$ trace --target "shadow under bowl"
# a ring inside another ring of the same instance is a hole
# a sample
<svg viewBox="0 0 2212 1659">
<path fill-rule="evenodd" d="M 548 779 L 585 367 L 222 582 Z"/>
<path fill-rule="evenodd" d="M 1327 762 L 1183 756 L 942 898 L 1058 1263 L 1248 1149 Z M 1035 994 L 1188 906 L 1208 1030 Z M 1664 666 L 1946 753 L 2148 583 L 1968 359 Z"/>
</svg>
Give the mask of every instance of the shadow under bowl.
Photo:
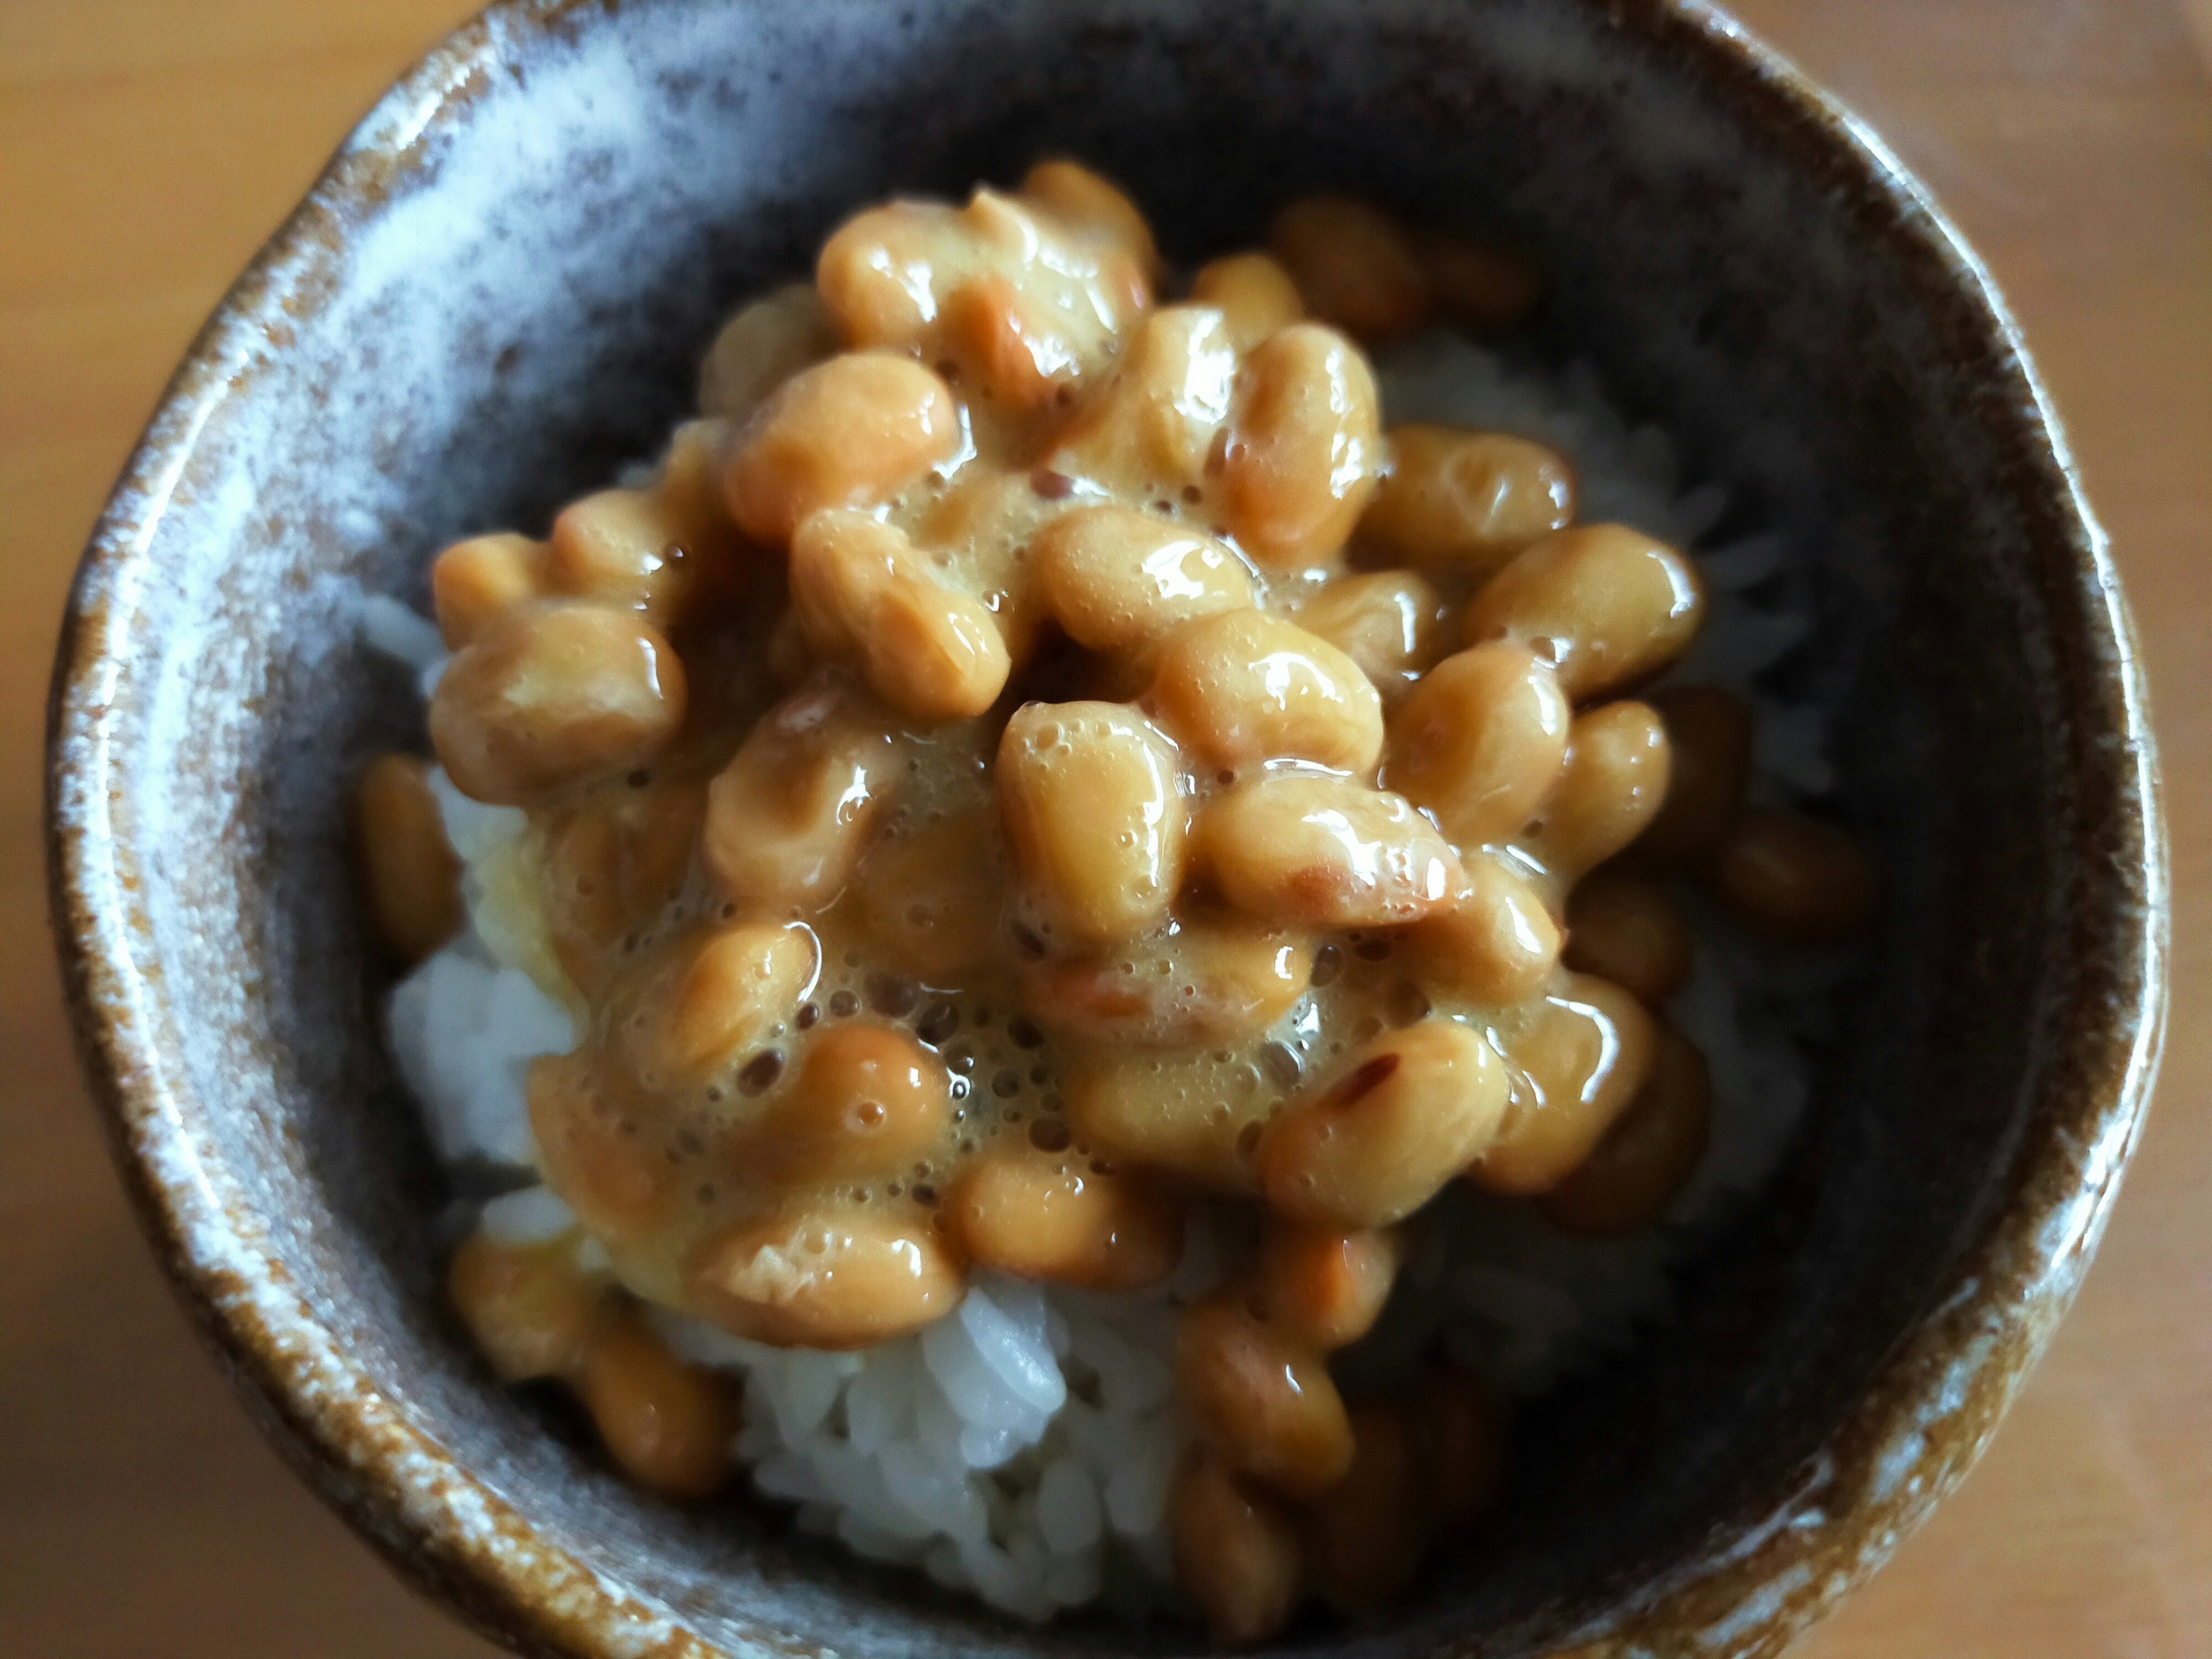
<svg viewBox="0 0 2212 1659">
<path fill-rule="evenodd" d="M 252 1410 L 306 1477 L 416 1582 L 518 1648 L 553 1654 L 832 1653 L 868 1659 L 1188 1649 L 1190 1633 L 1078 1622 L 1030 1632 L 802 1540 L 747 1503 L 679 1510 L 627 1488 L 476 1363 L 439 1295 L 437 1171 L 382 1051 L 343 849 L 347 781 L 367 751 L 421 737 L 405 677 L 364 648 L 353 620 L 364 590 L 422 602 L 428 556 L 456 534 L 499 524 L 542 528 L 562 500 L 651 448 L 687 404 L 690 365 L 734 299 L 797 270 L 844 211 L 895 189 L 951 192 L 1064 151 L 1130 180 L 1179 258 L 1249 243 L 1287 196 L 1329 186 L 1540 250 L 1555 279 L 1532 349 L 1595 363 L 1617 398 L 1674 435 L 1686 465 L 1801 551 L 1824 629 L 1802 672 L 1838 704 L 1839 802 L 1879 851 L 1890 891 L 1885 929 L 1784 1174 L 1689 1275 L 1680 1321 L 1528 1413 L 1508 1516 L 1385 1620 L 1293 1631 L 1287 1649 L 1363 1655 L 1776 1651 L 1915 1526 L 1972 1462 L 2079 1281 L 2136 1136 L 2162 1029 L 2166 873 L 2142 690 L 2114 575 L 2018 337 L 1970 253 L 1887 154 L 1777 61 L 1688 0 L 1139 0 L 508 3 L 458 32 L 381 101 L 194 343 L 94 537 L 71 598 L 51 706 L 48 819 L 56 926 L 86 1064 L 149 1237 Z"/>
</svg>

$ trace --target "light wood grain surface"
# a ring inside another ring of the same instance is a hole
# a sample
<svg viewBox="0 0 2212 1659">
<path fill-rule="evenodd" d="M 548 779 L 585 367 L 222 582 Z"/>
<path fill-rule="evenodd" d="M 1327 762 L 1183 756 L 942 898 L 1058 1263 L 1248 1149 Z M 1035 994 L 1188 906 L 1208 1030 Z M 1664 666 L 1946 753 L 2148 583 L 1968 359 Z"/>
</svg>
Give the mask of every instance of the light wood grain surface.
<svg viewBox="0 0 2212 1659">
<path fill-rule="evenodd" d="M 460 15 L 463 0 L 0 0 L 0 1060 L 9 1078 L 0 1117 L 0 1652 L 27 1656 L 483 1656 L 490 1650 L 405 1591 L 288 1476 L 252 1434 L 191 1340 L 132 1229 L 76 1077 L 44 933 L 37 756 L 55 624 L 78 547 L 168 371 L 216 297 L 383 85 Z M 2118 550 L 2151 668 L 2173 839 L 2176 898 L 2173 1029 L 2152 1123 L 2087 1291 L 1983 1466 L 1931 1525 L 1803 1650 L 1814 1659 L 2189 1659 L 2212 1653 L 2212 1054 L 2203 1029 L 2212 968 L 2212 181 L 2211 0 L 1741 0 L 1740 15 L 1852 103 L 1931 184 L 1987 258 L 2028 328 Z"/>
</svg>

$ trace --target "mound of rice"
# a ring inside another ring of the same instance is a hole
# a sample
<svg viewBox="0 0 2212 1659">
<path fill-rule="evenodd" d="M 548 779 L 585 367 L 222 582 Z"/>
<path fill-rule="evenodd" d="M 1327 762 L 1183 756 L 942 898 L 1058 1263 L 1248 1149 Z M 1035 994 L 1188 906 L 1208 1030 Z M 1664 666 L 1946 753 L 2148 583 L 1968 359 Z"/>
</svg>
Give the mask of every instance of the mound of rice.
<svg viewBox="0 0 2212 1659">
<path fill-rule="evenodd" d="M 875 1559 L 906 1565 L 1028 1620 L 1097 1600 L 1138 1618 L 1174 1595 L 1164 1522 L 1169 1482 L 1182 1434 L 1170 1376 L 1176 1309 L 1217 1282 L 1237 1218 L 1210 1214 L 1192 1228 L 1184 1262 L 1166 1285 L 1118 1298 L 981 1275 L 956 1313 L 917 1334 L 853 1354 L 775 1350 L 661 1309 L 652 1316 L 678 1352 L 744 1378 L 747 1410 L 735 1449 L 763 1496 L 795 1508 L 797 1524 Z M 1376 1331 L 1335 1361 L 1347 1382 L 1383 1383 L 1439 1341 L 1460 1364 L 1513 1393 L 1532 1395 L 1671 1315 L 1670 1268 L 1770 1176 L 1808 1099 L 1806 1044 L 1827 1035 L 1838 961 L 1777 957 L 1689 896 L 1698 938 L 1693 975 L 1666 1013 L 1709 1057 L 1714 1088 L 1711 1136 L 1703 1158 L 1658 1226 L 1626 1238 L 1584 1238 L 1553 1229 L 1535 1205 L 1455 1186 L 1415 1219 L 1407 1269 Z M 1706 545 L 1729 501 L 1715 485 L 1681 489 L 1674 446 L 1656 428 L 1626 425 L 1586 364 L 1555 378 L 1514 368 L 1458 336 L 1434 335 L 1401 345 L 1377 362 L 1388 416 L 1517 433 L 1559 448 L 1577 468 L 1582 519 L 1628 523 L 1693 553 L 1709 588 L 1710 617 L 1692 653 L 1668 678 L 1736 690 L 1759 709 L 1754 798 L 1784 804 L 1832 787 L 1823 711 L 1778 700 L 1763 684 L 1808 629 L 1784 547 L 1766 535 Z M 522 1084 L 531 1060 L 570 1048 L 578 1036 L 524 880 L 532 854 L 524 814 L 468 800 L 434 774 L 448 836 L 465 864 L 471 926 L 394 989 L 386 1011 L 392 1050 L 442 1157 L 467 1190 L 537 1179 Z M 568 1207 L 543 1186 L 523 1185 L 454 1218 L 515 1242 L 557 1237 L 576 1226 Z M 445 660 L 436 629 L 389 599 L 369 597 L 361 620 L 368 643 L 416 669 L 426 696 Z"/>
</svg>

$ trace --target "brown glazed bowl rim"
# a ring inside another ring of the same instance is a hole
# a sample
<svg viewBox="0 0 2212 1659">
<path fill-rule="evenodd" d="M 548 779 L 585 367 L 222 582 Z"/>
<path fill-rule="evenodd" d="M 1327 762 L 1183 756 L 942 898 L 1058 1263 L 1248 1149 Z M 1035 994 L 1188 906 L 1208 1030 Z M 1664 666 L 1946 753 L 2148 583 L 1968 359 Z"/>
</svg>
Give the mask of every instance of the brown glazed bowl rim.
<svg viewBox="0 0 2212 1659">
<path fill-rule="evenodd" d="M 130 599 L 147 574 L 153 538 L 210 417 L 342 248 L 347 224 L 375 211 L 429 141 L 459 121 L 501 64 L 501 41 L 572 27 L 586 0 L 501 0 L 441 43 L 382 97 L 212 314 L 183 360 L 90 539 L 63 627 L 48 714 L 46 829 L 52 912 L 70 1007 L 90 1087 L 142 1224 L 182 1299 L 277 1446 L 307 1480 L 415 1584 L 513 1644 L 563 1656 L 718 1654 L 670 1607 L 623 1589 L 541 1534 L 507 1500 L 408 1420 L 331 1339 L 301 1340 L 316 1311 L 282 1292 L 283 1269 L 248 1224 L 211 1202 L 147 1004 L 161 969 L 146 953 L 145 894 L 118 856 L 129 831 L 103 725 L 131 674 Z M 1886 243 L 1932 269 L 1975 325 L 1971 349 L 2014 394 L 1989 415 L 2069 542 L 2081 601 L 2056 619 L 2087 661 L 2098 696 L 2078 716 L 2075 752 L 2101 749 L 2087 811 L 2142 848 L 2141 868 L 2120 872 L 2136 902 L 2106 902 L 2083 923 L 2110 972 L 2108 1017 L 2052 1036 L 2068 1051 L 2045 1075 L 2094 1080 L 2090 1099 L 2032 1109 L 2006 1195 L 1812 1462 L 1865 1466 L 1887 1451 L 1911 1464 L 1914 1479 L 1871 1484 L 1808 1528 L 1804 1498 L 1777 1494 L 1771 1511 L 1703 1543 L 1695 1560 L 1608 1614 L 1589 1652 L 1618 1652 L 1687 1631 L 1772 1652 L 1873 1570 L 1967 1472 L 2069 1302 L 2103 1229 L 2143 1117 L 2163 1036 L 2168 899 L 2166 858 L 2145 688 L 2124 599 L 2058 423 L 2009 312 L 1958 232 L 1881 141 L 1729 18 L 1698 0 L 1571 0 L 1686 57 L 1757 122 L 1787 133 L 1864 207 Z M 796 1652 L 790 1636 L 759 1628 L 744 1632 L 755 1651 Z M 2130 1034 L 2124 1059 L 2099 1034 Z"/>
</svg>

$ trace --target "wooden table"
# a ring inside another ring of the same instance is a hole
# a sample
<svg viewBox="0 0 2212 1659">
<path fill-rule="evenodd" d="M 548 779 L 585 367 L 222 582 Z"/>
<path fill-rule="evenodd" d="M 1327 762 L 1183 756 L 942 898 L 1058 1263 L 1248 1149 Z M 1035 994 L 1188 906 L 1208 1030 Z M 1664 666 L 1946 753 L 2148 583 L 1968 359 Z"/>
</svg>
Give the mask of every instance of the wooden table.
<svg viewBox="0 0 2212 1659">
<path fill-rule="evenodd" d="M 172 365 L 219 294 L 384 83 L 455 20 L 467 0 L 0 0 L 0 1048 L 9 1076 L 0 1136 L 0 1651 L 30 1656 L 485 1655 L 489 1650 L 402 1588 L 278 1467 L 193 1346 L 126 1215 L 76 1079 L 44 936 L 37 763 L 48 661 L 69 573 L 97 508 Z M 1960 216 L 2026 320 L 2118 551 L 2151 666 L 2175 845 L 2175 1018 L 2157 1109 L 2100 1261 L 2075 1313 L 1981 1468 L 1935 1522 L 1804 1650 L 1818 1659 L 2183 1658 L 2212 1653 L 2212 1120 L 2202 1109 L 2212 1053 L 2201 1027 L 2212 975 L 2212 0 L 1742 0 L 1738 11 L 1868 116 Z"/>
</svg>

